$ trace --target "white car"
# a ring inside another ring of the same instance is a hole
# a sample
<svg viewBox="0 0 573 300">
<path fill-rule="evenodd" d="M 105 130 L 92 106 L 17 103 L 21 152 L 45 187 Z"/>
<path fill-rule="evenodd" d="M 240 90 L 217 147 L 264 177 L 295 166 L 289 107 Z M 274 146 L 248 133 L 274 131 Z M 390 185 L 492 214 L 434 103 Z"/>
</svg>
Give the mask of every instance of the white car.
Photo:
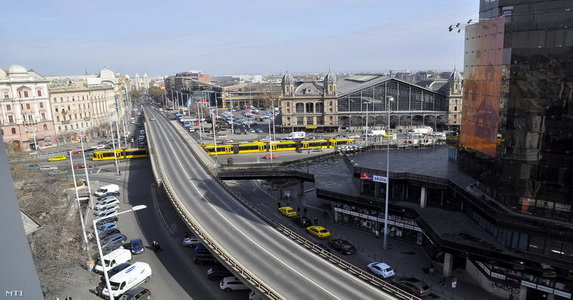
<svg viewBox="0 0 573 300">
<path fill-rule="evenodd" d="M 96 205 L 103 205 L 111 203 L 119 203 L 119 201 L 117 197 L 113 196 L 107 196 L 98 200 L 97 199 Z"/>
<path fill-rule="evenodd" d="M 102 211 L 113 208 L 119 208 L 119 201 L 115 200 L 116 201 L 111 201 L 107 203 L 97 203 L 94 208 L 95 211 Z"/>
<path fill-rule="evenodd" d="M 114 208 L 101 211 L 94 211 L 94 218 L 100 219 L 101 218 L 106 217 L 110 215 L 115 214 L 118 212 L 119 208 L 119 206 L 116 208 Z"/>
<path fill-rule="evenodd" d="M 250 288 L 237 278 L 234 276 L 230 276 L 228 277 L 224 277 L 220 282 L 220 286 L 221 290 L 227 291 L 240 290 L 249 290 Z"/>
<path fill-rule="evenodd" d="M 184 246 L 192 247 L 196 246 L 201 243 L 197 237 L 191 236 L 192 237 L 184 238 L 183 243 Z"/>
<path fill-rule="evenodd" d="M 367 268 L 374 273 L 384 278 L 388 278 L 396 275 L 394 271 L 388 264 L 381 262 L 374 262 L 367 265 Z"/>
</svg>

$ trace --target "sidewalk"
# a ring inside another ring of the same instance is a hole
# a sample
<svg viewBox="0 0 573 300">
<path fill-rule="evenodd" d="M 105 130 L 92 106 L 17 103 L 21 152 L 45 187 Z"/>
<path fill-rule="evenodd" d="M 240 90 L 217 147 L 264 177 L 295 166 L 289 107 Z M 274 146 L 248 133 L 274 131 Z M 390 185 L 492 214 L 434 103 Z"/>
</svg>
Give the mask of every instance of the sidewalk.
<svg viewBox="0 0 573 300">
<path fill-rule="evenodd" d="M 307 208 L 307 216 L 312 220 L 316 216 L 319 220 L 319 225 L 323 226 L 330 230 L 333 236 L 345 239 L 352 243 L 358 249 L 358 253 L 370 261 L 384 261 L 394 268 L 397 276 L 405 276 L 418 278 L 432 286 L 432 295 L 424 298 L 431 299 L 467 300 L 474 299 L 478 300 L 485 299 L 506 299 L 489 293 L 473 283 L 475 281 L 463 270 L 457 269 L 452 272 L 457 280 L 456 288 L 452 288 L 452 277 L 446 279 L 446 287 L 439 284 L 442 277 L 442 265 L 432 261 L 420 246 L 388 238 L 388 249 L 383 251 L 383 238 L 382 234 L 378 237 L 373 233 L 335 223 L 332 216 L 326 200 L 317 198 L 314 189 L 308 190 L 310 184 L 306 184 L 305 188 L 307 192 L 301 195 L 299 185 L 289 187 L 292 191 L 289 203 L 291 207 Z M 435 271 L 434 275 L 426 274 L 422 268 L 427 268 L 433 263 Z M 271 193 L 278 202 L 280 188 Z M 357 267 L 366 269 L 366 265 Z M 325 210 L 327 213 L 325 218 Z"/>
</svg>

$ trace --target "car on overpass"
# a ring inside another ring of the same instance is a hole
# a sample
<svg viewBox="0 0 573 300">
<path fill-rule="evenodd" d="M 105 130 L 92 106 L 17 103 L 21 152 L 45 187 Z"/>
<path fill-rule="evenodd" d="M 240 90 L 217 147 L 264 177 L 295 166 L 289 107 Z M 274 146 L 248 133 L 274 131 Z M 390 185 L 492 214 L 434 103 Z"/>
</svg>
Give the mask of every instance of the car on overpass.
<svg viewBox="0 0 573 300">
<path fill-rule="evenodd" d="M 395 272 L 394 271 L 389 265 L 383 262 L 375 262 L 368 264 L 367 267 L 370 271 L 382 277 L 383 278 L 389 278 L 395 276 Z"/>
</svg>

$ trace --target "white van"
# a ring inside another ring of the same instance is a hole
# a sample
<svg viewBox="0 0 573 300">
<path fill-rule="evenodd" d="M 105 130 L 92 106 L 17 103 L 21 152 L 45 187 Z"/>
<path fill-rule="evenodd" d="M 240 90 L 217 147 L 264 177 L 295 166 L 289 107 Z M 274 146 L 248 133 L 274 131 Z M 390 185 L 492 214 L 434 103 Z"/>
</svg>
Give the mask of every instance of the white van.
<svg viewBox="0 0 573 300">
<path fill-rule="evenodd" d="M 152 271 L 148 263 L 140 262 L 135 262 L 134 264 L 114 275 L 110 278 L 111 292 L 114 297 L 118 297 L 134 287 L 135 287 L 142 283 L 152 276 Z M 110 292 L 106 286 L 102 292 L 102 296 L 109 298 Z"/>
<path fill-rule="evenodd" d="M 103 260 L 105 263 L 106 270 L 108 270 L 119 264 L 126 263 L 132 260 L 131 250 L 119 248 L 103 256 Z M 103 273 L 103 267 L 100 259 L 94 269 L 98 272 Z"/>
<path fill-rule="evenodd" d="M 99 197 L 109 192 L 119 192 L 119 186 L 115 184 L 111 184 L 109 185 L 103 186 L 98 189 L 94 194 Z"/>
</svg>

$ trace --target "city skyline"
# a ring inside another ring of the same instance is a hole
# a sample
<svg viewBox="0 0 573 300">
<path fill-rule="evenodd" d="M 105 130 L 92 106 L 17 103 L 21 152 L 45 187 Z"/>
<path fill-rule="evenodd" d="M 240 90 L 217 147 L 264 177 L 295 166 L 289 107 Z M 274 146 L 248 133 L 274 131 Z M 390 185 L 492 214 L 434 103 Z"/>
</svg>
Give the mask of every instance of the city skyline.
<svg viewBox="0 0 573 300">
<path fill-rule="evenodd" d="M 121 2 L 101 1 L 92 3 L 63 0 L 46 3 L 11 2 L 6 4 L 12 16 L 2 19 L 3 29 L 0 34 L 4 42 L 0 55 L 3 59 L 0 68 L 18 64 L 44 75 L 61 75 L 95 73 L 106 66 L 115 72 L 133 75 L 147 73 L 151 76 L 161 76 L 189 70 L 201 70 L 210 74 L 256 74 L 289 72 L 293 73 L 316 72 L 362 72 L 434 70 L 440 71 L 463 70 L 464 30 L 448 32 L 448 26 L 477 19 L 479 0 L 406 1 L 393 0 L 383 1 L 291 1 L 278 4 L 264 1 L 251 1 L 249 6 L 229 1 L 190 3 L 183 1 L 169 2 L 169 6 L 157 7 L 155 2 L 127 1 Z"/>
</svg>

